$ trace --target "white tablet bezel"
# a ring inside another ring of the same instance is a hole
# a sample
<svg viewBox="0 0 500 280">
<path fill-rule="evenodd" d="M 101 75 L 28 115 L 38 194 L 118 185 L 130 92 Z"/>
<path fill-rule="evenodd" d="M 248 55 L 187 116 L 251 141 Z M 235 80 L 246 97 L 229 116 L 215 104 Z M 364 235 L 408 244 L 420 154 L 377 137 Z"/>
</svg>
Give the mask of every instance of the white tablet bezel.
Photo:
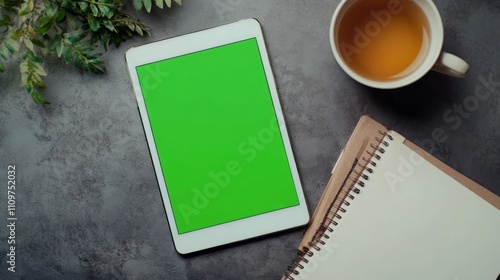
<svg viewBox="0 0 500 280">
<path fill-rule="evenodd" d="M 160 190 L 175 246 L 177 251 L 182 254 L 190 253 L 282 230 L 304 225 L 309 221 L 309 215 L 287 131 L 277 92 L 276 86 L 269 61 L 260 25 L 256 19 L 246 19 L 238 22 L 217 27 L 129 49 L 126 53 L 126 60 L 137 102 Z M 289 163 L 298 198 L 299 205 L 219 225 L 182 234 L 178 234 L 173 213 L 155 144 L 136 69 L 138 66 L 224 45 L 245 40 L 251 38 L 256 38 L 269 87 L 276 115 Z"/>
</svg>

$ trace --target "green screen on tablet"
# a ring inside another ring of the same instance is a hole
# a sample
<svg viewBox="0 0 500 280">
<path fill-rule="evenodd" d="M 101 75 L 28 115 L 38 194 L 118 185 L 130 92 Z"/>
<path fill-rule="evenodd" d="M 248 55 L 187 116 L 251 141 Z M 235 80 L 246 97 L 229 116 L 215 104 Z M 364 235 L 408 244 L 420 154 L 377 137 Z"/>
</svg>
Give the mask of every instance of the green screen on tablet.
<svg viewBox="0 0 500 280">
<path fill-rule="evenodd" d="M 256 39 L 250 39 L 164 60 L 140 66 L 136 68 L 165 182 L 179 234 L 185 233 L 297 205 L 299 202 L 285 148 L 279 128 Z"/>
</svg>

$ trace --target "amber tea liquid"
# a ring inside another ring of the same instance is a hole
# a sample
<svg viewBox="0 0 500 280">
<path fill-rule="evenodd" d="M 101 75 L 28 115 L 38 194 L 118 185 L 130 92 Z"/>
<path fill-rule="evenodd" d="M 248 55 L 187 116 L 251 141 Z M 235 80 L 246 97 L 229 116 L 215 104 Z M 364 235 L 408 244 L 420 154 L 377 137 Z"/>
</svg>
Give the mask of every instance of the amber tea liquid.
<svg viewBox="0 0 500 280">
<path fill-rule="evenodd" d="M 426 55 L 429 43 L 429 25 L 424 13 L 417 4 L 410 0 L 360 0 L 351 6 L 344 16 L 336 35 L 339 50 L 343 59 L 352 70 L 369 79 L 381 81 L 386 81 L 400 78 L 412 72 Z"/>
</svg>

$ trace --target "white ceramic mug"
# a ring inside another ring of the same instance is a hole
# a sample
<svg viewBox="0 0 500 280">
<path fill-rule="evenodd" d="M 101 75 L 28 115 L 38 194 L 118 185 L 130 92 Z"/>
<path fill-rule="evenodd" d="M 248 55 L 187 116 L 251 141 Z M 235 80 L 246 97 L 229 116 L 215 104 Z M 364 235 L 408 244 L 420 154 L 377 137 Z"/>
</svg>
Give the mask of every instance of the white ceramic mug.
<svg viewBox="0 0 500 280">
<path fill-rule="evenodd" d="M 432 0 L 411 0 L 418 5 L 426 17 L 429 24 L 428 45 L 427 51 L 419 56 L 416 66 L 412 67 L 411 71 L 398 78 L 383 81 L 371 79 L 356 72 L 348 65 L 341 54 L 339 38 L 337 36 L 340 25 L 346 13 L 356 2 L 365 0 L 341 0 L 333 15 L 330 28 L 330 41 L 333 53 L 337 61 L 346 73 L 354 79 L 363 84 L 374 88 L 387 89 L 399 88 L 410 84 L 418 80 L 428 72 L 432 70 L 455 77 L 463 77 L 468 73 L 469 66 L 464 60 L 452 54 L 442 51 L 443 41 L 443 24 L 440 14 Z M 395 7 L 399 2 L 399 0 L 387 0 L 388 8 Z"/>
</svg>

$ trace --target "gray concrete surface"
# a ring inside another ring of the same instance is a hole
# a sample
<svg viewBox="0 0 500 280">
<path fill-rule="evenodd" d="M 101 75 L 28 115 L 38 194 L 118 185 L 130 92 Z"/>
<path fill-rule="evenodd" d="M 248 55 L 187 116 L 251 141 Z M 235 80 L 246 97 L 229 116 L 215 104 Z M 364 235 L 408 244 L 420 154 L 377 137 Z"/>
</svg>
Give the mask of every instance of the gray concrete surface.
<svg viewBox="0 0 500 280">
<path fill-rule="evenodd" d="M 273 0 L 267 1 L 217 0 L 213 1 L 185 0 L 182 7 L 137 14 L 155 31 L 152 37 L 136 38 L 105 54 L 108 72 L 101 76 L 83 74 L 69 65 L 53 60 L 48 61 L 47 91 L 44 96 L 53 103 L 44 107 L 37 107 L 20 87 L 20 73 L 11 65 L 0 78 L 0 187 L 0 279 L 278 279 L 294 257 L 304 228 L 291 230 L 187 257 L 180 256 L 174 249 L 125 64 L 124 53 L 127 48 L 149 42 L 251 17 L 259 19 L 263 28 L 307 201 L 312 212 L 329 178 L 329 172 L 361 115 L 367 114 L 404 135 L 409 139 L 429 145 L 434 130 L 443 131 L 448 138 L 431 150 L 434 155 L 500 196 L 500 52 L 500 3 L 495 0 L 467 1 L 435 1 L 442 14 L 445 28 L 445 49 L 462 57 L 470 63 L 471 69 L 467 79 L 455 79 L 431 72 L 415 84 L 398 90 L 382 91 L 365 87 L 350 79 L 335 62 L 328 41 L 329 22 L 338 1 Z M 17 185 L 16 274 L 7 271 L 7 167 L 16 164 Z M 478 104 L 478 108 L 459 117 L 461 122 L 456 129 L 442 116 L 458 104 L 469 102 L 476 91 L 486 91 L 480 79 L 492 80 L 497 83 L 489 86 L 490 96 Z"/>
</svg>

